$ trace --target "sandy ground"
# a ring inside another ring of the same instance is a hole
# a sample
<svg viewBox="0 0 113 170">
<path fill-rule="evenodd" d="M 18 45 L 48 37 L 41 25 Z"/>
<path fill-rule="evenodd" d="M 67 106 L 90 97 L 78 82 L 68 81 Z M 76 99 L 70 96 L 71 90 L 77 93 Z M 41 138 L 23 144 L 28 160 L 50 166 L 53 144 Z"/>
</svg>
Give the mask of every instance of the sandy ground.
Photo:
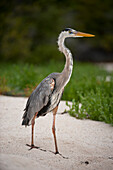
<svg viewBox="0 0 113 170">
<path fill-rule="evenodd" d="M 54 144 L 51 127 L 52 127 L 52 114 L 50 113 L 44 117 L 41 117 L 36 120 L 35 129 L 35 145 L 41 147 L 38 149 L 33 149 L 29 151 L 26 145 L 27 143 L 30 144 L 30 137 L 31 127 L 24 128 L 21 124 L 23 112 L 26 102 L 27 98 L 17 97 L 12 97 L 0 96 L 0 149 L 0 170 L 47 170 L 51 170 L 55 169 L 62 170 L 108 170 L 113 170 L 113 127 L 105 123 L 88 120 L 78 120 L 72 117 L 67 114 L 60 114 L 66 107 L 65 102 L 61 101 L 56 120 L 56 129 L 59 151 L 63 155 L 56 155 L 53 153 L 54 149 Z"/>
</svg>

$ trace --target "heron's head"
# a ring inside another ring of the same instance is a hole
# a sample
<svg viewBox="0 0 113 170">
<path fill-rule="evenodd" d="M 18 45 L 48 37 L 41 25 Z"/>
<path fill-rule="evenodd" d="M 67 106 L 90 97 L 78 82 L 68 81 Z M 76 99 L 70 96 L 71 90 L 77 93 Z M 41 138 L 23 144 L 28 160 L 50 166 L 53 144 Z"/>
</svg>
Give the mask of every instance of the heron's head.
<svg viewBox="0 0 113 170">
<path fill-rule="evenodd" d="M 90 34 L 77 31 L 73 29 L 69 28 L 65 28 L 63 31 L 65 38 L 70 37 L 94 37 L 95 35 Z"/>
</svg>

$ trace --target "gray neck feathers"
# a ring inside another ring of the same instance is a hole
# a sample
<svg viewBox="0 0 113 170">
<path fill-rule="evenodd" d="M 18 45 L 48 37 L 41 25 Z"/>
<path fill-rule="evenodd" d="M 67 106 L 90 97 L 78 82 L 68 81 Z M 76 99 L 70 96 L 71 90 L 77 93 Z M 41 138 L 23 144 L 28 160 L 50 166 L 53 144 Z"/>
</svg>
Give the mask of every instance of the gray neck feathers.
<svg viewBox="0 0 113 170">
<path fill-rule="evenodd" d="M 65 47 L 64 42 L 66 37 L 65 32 L 63 32 L 59 35 L 58 39 L 58 43 L 59 49 L 60 52 L 61 50 L 62 54 L 63 52 L 66 58 L 66 61 L 65 66 L 61 74 L 62 74 L 62 76 L 64 80 L 64 86 L 66 86 L 66 85 L 69 81 L 72 73 L 73 65 L 73 60 L 72 55 L 69 49 Z"/>
</svg>

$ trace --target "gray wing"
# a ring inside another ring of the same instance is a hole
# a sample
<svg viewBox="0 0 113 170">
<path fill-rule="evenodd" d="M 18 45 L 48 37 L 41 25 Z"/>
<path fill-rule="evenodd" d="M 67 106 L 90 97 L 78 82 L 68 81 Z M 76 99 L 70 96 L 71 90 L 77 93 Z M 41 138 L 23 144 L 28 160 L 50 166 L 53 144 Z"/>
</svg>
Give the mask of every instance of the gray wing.
<svg viewBox="0 0 113 170">
<path fill-rule="evenodd" d="M 55 80 L 52 78 L 48 77 L 44 79 L 37 87 L 33 92 L 29 98 L 27 102 L 26 107 L 24 110 L 25 112 L 23 116 L 23 120 L 24 119 L 22 124 L 26 124 L 25 123 L 28 124 L 31 119 L 32 119 L 36 112 L 38 112 L 45 106 L 46 106 L 49 101 L 49 99 L 54 89 L 55 85 Z M 26 122 L 27 120 L 27 123 Z"/>
</svg>

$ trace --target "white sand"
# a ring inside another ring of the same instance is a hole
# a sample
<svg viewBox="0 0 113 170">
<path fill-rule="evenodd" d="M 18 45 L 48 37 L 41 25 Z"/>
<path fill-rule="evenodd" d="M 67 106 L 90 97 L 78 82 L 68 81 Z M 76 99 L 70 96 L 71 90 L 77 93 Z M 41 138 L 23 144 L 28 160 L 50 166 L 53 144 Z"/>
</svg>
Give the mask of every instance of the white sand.
<svg viewBox="0 0 113 170">
<path fill-rule="evenodd" d="M 40 147 L 40 149 L 33 149 L 29 151 L 26 145 L 27 143 L 30 144 L 31 132 L 31 127 L 24 128 L 24 126 L 21 126 L 22 117 L 27 98 L 17 97 L 12 97 L 0 96 L 0 143 L 1 141 L 0 148 L 0 170 L 41 170 L 46 169 L 71 170 L 113 170 L 113 127 L 105 123 L 88 120 L 78 120 L 72 117 L 67 114 L 60 114 L 58 113 L 64 111 L 66 107 L 63 101 L 60 104 L 60 108 L 56 117 L 56 129 L 59 152 L 65 157 L 69 157 L 66 159 L 59 155 L 55 155 L 52 151 L 54 151 L 54 142 L 51 129 L 52 125 L 52 114 L 50 113 L 44 117 L 41 117 L 36 120 L 35 129 L 35 145 Z"/>
</svg>

